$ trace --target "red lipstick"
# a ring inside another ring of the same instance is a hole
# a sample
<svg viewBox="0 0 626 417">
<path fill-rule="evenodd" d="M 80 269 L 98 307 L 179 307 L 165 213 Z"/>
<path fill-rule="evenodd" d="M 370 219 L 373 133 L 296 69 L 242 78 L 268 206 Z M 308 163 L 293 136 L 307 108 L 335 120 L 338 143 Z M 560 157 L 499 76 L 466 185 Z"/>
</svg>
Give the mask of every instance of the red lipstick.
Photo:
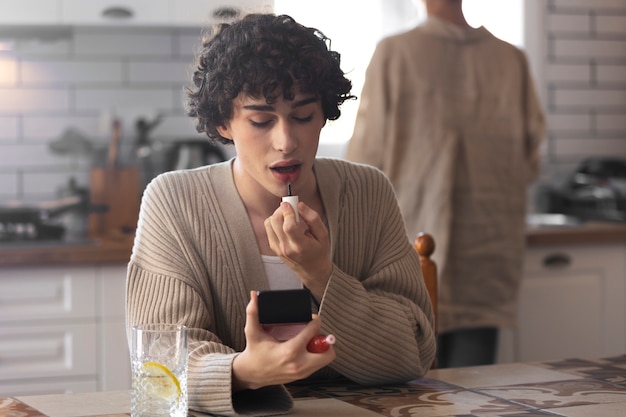
<svg viewBox="0 0 626 417">
<path fill-rule="evenodd" d="M 300 175 L 302 167 L 301 163 L 294 161 L 287 161 L 276 164 L 270 168 L 275 178 L 284 183 L 292 183 L 296 181 Z"/>
<path fill-rule="evenodd" d="M 336 342 L 336 338 L 332 335 L 319 335 L 312 338 L 307 345 L 307 351 L 314 353 L 322 353 L 328 350 L 330 346 Z"/>
</svg>

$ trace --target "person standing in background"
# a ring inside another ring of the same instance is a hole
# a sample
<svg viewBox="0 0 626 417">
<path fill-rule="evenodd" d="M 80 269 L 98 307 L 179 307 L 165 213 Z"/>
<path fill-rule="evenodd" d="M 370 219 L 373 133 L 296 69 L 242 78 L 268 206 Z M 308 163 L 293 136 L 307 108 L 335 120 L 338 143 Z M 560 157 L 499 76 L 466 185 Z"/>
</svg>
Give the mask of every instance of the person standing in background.
<svg viewBox="0 0 626 417">
<path fill-rule="evenodd" d="M 464 17 L 461 0 L 424 0 L 428 17 L 424 23 L 409 31 L 388 37 L 379 42 L 368 67 L 353 135 L 347 147 L 346 159 L 379 167 L 389 178 L 397 195 L 409 237 L 414 237 L 420 231 L 432 233 L 438 246 L 433 258 L 439 264 L 439 335 L 438 364 L 441 368 L 495 363 L 500 327 L 514 327 L 525 245 L 525 216 L 528 184 L 536 178 L 539 170 L 539 147 L 545 132 L 544 116 L 536 95 L 526 56 L 520 49 L 495 37 L 484 27 L 472 28 Z"/>
</svg>

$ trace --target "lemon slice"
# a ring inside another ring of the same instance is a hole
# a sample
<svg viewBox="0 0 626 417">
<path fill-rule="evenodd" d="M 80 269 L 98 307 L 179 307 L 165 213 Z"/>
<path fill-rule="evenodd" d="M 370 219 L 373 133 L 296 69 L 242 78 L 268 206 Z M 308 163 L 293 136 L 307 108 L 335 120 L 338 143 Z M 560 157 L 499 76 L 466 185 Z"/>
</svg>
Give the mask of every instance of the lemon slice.
<svg viewBox="0 0 626 417">
<path fill-rule="evenodd" d="M 146 388 L 150 396 L 154 398 L 159 398 L 167 400 L 171 400 L 176 398 L 181 394 L 180 384 L 176 376 L 165 366 L 157 362 L 146 362 L 142 364 L 144 376 L 146 375 L 148 382 Z"/>
</svg>

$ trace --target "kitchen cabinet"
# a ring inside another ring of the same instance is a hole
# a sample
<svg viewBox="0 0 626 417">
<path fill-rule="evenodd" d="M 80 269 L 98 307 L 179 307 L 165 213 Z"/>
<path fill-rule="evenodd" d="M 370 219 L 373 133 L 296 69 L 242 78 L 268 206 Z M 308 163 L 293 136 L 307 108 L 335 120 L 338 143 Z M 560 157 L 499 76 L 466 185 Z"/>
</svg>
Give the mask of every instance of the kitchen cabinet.
<svg viewBox="0 0 626 417">
<path fill-rule="evenodd" d="M 172 3 L 168 0 L 125 0 L 121 1 L 105 0 L 61 0 L 62 12 L 61 19 L 61 23 L 71 25 L 114 25 L 118 24 L 129 25 L 152 25 L 159 26 L 171 24 L 171 11 Z M 131 14 L 127 16 L 123 14 L 119 16 L 122 11 L 127 11 Z M 105 15 L 104 11 L 109 11 L 113 15 Z"/>
<path fill-rule="evenodd" d="M 134 26 L 199 26 L 203 27 L 215 21 L 212 14 L 216 8 L 225 4 L 238 7 L 245 12 L 254 11 L 273 11 L 274 0 L 238 0 L 234 2 L 224 2 L 201 0 L 85 0 L 21 0 L 0 2 L 0 24 L 15 25 L 78 25 L 111 26 L 121 25 Z M 112 13 L 107 16 L 103 15 L 104 10 L 108 10 Z M 124 10 L 130 11 L 132 15 L 125 15 Z"/>
<path fill-rule="evenodd" d="M 114 25 L 118 24 L 133 25 L 168 25 L 171 21 L 171 0 L 124 0 L 120 1 L 106 0 L 21 0 L 19 1 L 6 1 L 0 2 L 0 24 L 15 25 Z M 122 8 L 132 11 L 132 16 L 127 18 L 121 17 L 108 17 L 103 15 L 103 10 L 114 8 L 118 10 Z"/>
<path fill-rule="evenodd" d="M 9 1 L 5 1 L 0 2 L 0 24 L 15 25 L 44 25 L 48 24 L 52 25 L 60 23 L 61 19 L 61 13 L 60 2 L 57 0 L 31 0 Z"/>
<path fill-rule="evenodd" d="M 125 327 L 125 299 L 126 265 L 102 266 L 96 268 L 98 275 L 98 293 L 100 294 L 98 307 L 100 355 L 98 365 L 98 385 L 102 391 L 110 390 L 130 389 L 130 377 L 131 373 L 128 344 Z"/>
<path fill-rule="evenodd" d="M 515 338 L 515 360 L 523 361 L 546 360 L 569 357 L 598 357 L 622 354 L 626 349 L 626 243 L 581 245 L 556 245 L 529 247 L 525 259 L 525 271 L 520 293 L 518 316 L 518 326 Z"/>
<path fill-rule="evenodd" d="M 234 2 L 221 2 L 201 0 L 185 0 L 183 1 L 174 1 L 172 5 L 172 26 L 192 26 L 205 27 L 209 24 L 218 20 L 214 15 L 215 10 L 223 5 L 230 7 L 234 6 L 244 12 L 272 12 L 274 8 L 274 0 L 238 0 Z M 226 18 L 223 20 L 230 20 Z"/>
<path fill-rule="evenodd" d="M 130 389 L 130 364 L 124 324 L 124 301 L 125 265 L 94 266 L 17 267 L 0 269 L 0 395 L 43 394 L 125 389 Z"/>
</svg>

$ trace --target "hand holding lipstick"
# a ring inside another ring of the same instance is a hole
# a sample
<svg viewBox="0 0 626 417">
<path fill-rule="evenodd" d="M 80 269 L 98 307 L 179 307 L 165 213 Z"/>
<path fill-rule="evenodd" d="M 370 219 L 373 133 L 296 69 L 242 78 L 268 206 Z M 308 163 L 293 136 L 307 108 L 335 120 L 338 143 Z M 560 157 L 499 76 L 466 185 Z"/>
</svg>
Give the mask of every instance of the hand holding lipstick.
<svg viewBox="0 0 626 417">
<path fill-rule="evenodd" d="M 305 286 L 312 292 L 316 299 L 321 300 L 333 270 L 333 265 L 330 255 L 330 245 L 328 231 L 319 213 L 303 201 L 299 201 L 295 213 L 299 213 L 299 220 L 291 212 L 291 208 L 287 207 L 286 203 L 282 203 L 264 223 L 270 248 L 288 266 L 295 272 Z M 292 195 L 284 198 L 297 197 Z"/>
</svg>

